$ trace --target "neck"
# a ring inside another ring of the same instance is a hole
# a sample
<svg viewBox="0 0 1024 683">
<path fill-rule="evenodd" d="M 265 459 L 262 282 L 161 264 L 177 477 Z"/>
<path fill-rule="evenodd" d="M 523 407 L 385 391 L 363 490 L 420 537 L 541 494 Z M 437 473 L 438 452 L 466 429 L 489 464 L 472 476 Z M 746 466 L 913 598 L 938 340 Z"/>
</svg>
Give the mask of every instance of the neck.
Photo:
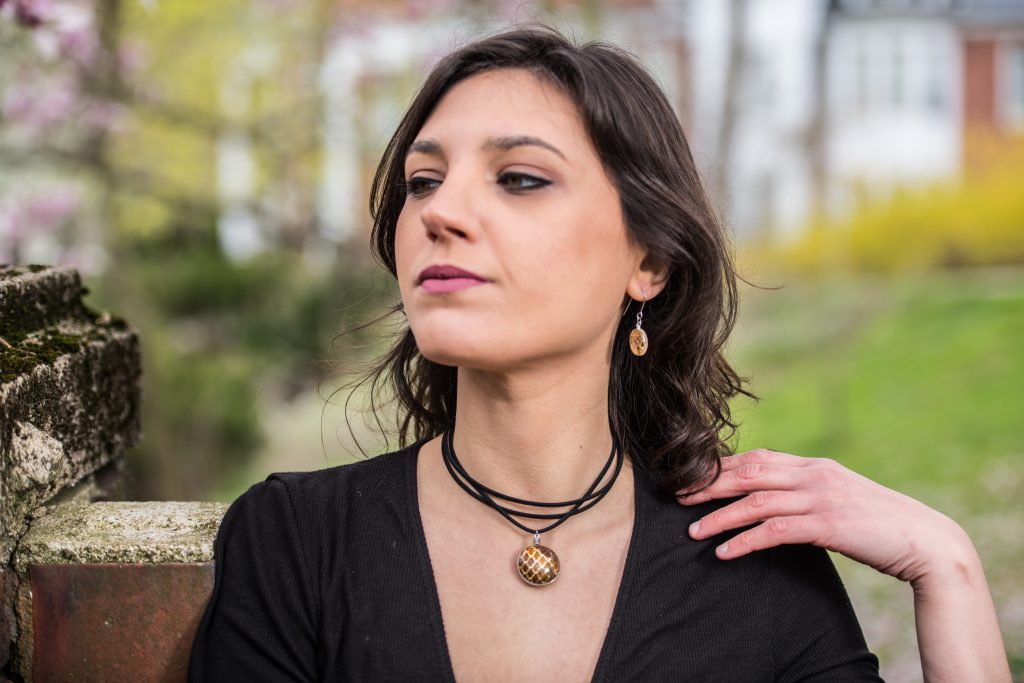
<svg viewBox="0 0 1024 683">
<path fill-rule="evenodd" d="M 555 369 L 537 370 L 498 374 L 479 370 L 461 368 L 458 373 L 456 420 L 453 447 L 465 470 L 477 481 L 506 495 L 537 501 L 552 502 L 579 498 L 594 481 L 607 461 L 613 445 L 608 416 L 608 366 L 597 372 L 591 363 L 567 363 L 562 360 Z M 603 486 L 614 474 L 614 462 L 597 487 Z M 501 504 L 514 509 L 519 507 L 502 499 Z M 623 464 L 624 471 L 629 465 L 628 458 Z"/>
</svg>

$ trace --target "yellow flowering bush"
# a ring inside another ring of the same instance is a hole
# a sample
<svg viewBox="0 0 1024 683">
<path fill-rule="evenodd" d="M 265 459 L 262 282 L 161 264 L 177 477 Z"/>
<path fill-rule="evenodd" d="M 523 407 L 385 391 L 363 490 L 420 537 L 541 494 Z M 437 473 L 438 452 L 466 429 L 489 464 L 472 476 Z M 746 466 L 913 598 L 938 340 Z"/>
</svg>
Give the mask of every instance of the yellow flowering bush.
<svg viewBox="0 0 1024 683">
<path fill-rule="evenodd" d="M 868 204 L 841 221 L 820 220 L 811 222 L 802 235 L 786 243 L 767 241 L 740 246 L 740 258 L 756 261 L 760 266 L 810 275 L 834 273 L 838 271 L 888 273 L 974 266 L 1024 264 L 1024 142 L 1003 142 L 998 145 L 975 145 L 971 168 L 959 182 L 936 185 L 918 191 L 897 191 L 886 202 Z"/>
</svg>

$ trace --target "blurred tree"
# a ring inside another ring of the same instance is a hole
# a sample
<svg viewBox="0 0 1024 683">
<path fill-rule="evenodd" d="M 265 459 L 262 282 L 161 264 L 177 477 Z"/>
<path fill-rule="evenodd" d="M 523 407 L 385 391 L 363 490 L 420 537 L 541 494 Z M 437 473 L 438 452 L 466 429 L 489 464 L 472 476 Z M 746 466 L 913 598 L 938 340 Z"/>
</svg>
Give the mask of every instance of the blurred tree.
<svg viewBox="0 0 1024 683">
<path fill-rule="evenodd" d="M 175 0 L 0 0 L 0 260 L 68 263 L 80 267 L 93 291 L 93 304 L 115 310 L 139 328 L 144 352 L 144 441 L 131 456 L 137 481 L 133 495 L 150 499 L 204 497 L 214 483 L 254 455 L 261 441 L 260 415 L 289 400 L 323 373 L 316 360 L 326 352 L 338 313 L 374 272 L 359 234 L 355 245 L 329 241 L 317 215 L 324 141 L 322 68 L 327 51 L 374 20 L 408 22 L 447 13 L 479 27 L 493 19 L 494 3 L 445 0 L 375 3 L 329 0 Z M 381 109 L 360 99 L 394 86 L 382 99 L 392 103 L 416 85 L 397 75 L 386 83 L 362 76 L 356 85 L 359 159 L 370 173 L 387 133 L 378 129 Z M 585 0 L 581 14 L 586 26 L 598 25 L 601 3 Z M 544 2 L 537 5 L 539 15 L 573 3 Z M 368 308 L 383 293 L 367 286 Z M 346 343 L 345 354 L 355 353 L 360 337 Z M 498 3 L 510 12 L 514 3 Z"/>
<path fill-rule="evenodd" d="M 719 202 L 724 203 L 729 201 L 731 179 L 728 172 L 732 165 L 732 155 L 738 120 L 738 111 L 748 58 L 747 36 L 748 0 L 729 0 L 727 7 L 728 35 L 728 45 L 725 80 L 723 87 L 724 94 L 715 150 L 714 172 L 711 179 L 711 185 Z"/>
<path fill-rule="evenodd" d="M 259 412 L 291 398 L 322 373 L 316 361 L 327 350 L 338 308 L 368 280 L 373 268 L 342 245 L 326 244 L 318 235 L 315 209 L 320 128 L 319 66 L 334 22 L 332 2 L 293 3 L 282 0 L 185 1 L 170 3 L 116 0 L 19 0 L 0 4 L 0 260 L 66 262 L 81 267 L 99 305 L 119 311 L 139 329 L 144 351 L 144 439 L 131 456 L 135 498 L 202 498 L 215 482 L 251 457 L 261 442 Z M 250 216 L 261 248 L 232 260 L 225 236 L 225 214 Z"/>
</svg>

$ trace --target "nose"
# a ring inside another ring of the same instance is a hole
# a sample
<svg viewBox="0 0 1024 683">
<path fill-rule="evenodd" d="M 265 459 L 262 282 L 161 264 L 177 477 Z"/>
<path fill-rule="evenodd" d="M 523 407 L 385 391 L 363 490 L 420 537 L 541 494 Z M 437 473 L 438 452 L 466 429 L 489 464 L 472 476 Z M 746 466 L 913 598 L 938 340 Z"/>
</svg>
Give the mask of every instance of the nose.
<svg viewBox="0 0 1024 683">
<path fill-rule="evenodd" d="M 450 172 L 446 177 L 421 204 L 420 217 L 430 240 L 434 241 L 444 238 L 449 239 L 453 238 L 472 241 L 477 237 L 478 227 L 474 205 L 471 181 L 465 178 L 459 178 Z"/>
</svg>

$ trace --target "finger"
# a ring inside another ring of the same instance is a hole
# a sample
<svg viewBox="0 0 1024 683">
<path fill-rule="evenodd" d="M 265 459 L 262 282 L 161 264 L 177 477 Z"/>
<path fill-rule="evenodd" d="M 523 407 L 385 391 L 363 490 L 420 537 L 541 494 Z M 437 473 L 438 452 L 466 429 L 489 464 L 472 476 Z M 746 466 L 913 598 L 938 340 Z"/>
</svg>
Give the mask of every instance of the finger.
<svg viewBox="0 0 1024 683">
<path fill-rule="evenodd" d="M 817 538 L 810 516 L 783 516 L 770 518 L 757 526 L 741 533 L 716 548 L 716 555 L 721 559 L 734 559 L 761 550 L 785 544 L 798 544 L 813 543 Z"/>
<path fill-rule="evenodd" d="M 724 457 L 721 460 L 723 471 L 754 462 L 758 463 L 797 466 L 808 466 L 820 460 L 762 448 L 759 448 Z"/>
<path fill-rule="evenodd" d="M 805 471 L 801 468 L 773 465 L 757 462 L 751 462 L 722 473 L 714 484 L 700 492 L 689 494 L 678 501 L 682 504 L 691 505 L 718 498 L 731 497 L 762 489 L 791 490 L 798 486 Z"/>
<path fill-rule="evenodd" d="M 811 509 L 811 502 L 808 496 L 799 492 L 771 490 L 758 490 L 733 503 L 715 510 L 692 524 L 689 529 L 691 537 L 695 539 L 702 539 L 714 536 L 728 530 L 743 527 L 775 517 L 789 517 L 807 514 Z"/>
</svg>

